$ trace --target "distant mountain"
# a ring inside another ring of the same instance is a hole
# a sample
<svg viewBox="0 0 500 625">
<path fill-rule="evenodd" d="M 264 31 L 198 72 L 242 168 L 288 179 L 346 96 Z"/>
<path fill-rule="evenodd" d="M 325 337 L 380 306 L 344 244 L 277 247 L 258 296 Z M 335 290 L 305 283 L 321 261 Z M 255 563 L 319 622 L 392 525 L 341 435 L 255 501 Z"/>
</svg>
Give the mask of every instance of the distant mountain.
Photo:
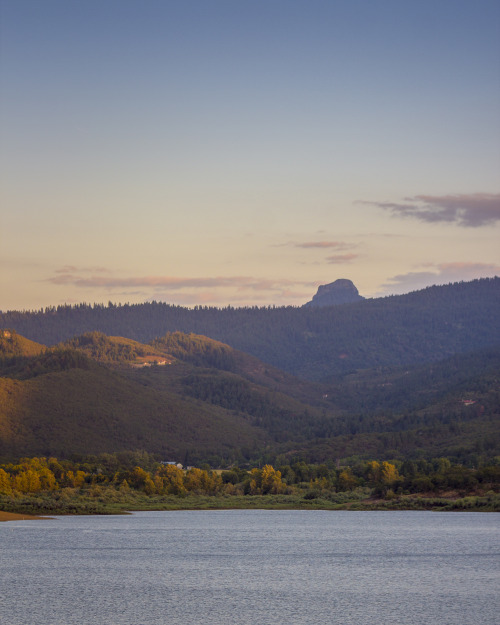
<svg viewBox="0 0 500 625">
<path fill-rule="evenodd" d="M 82 334 L 95 331 L 146 343 L 173 332 L 194 333 L 219 341 L 288 373 L 309 380 L 326 381 L 358 371 L 379 367 L 410 366 L 440 361 L 448 357 L 500 344 L 500 324 L 497 317 L 500 306 L 500 277 L 431 287 L 405 295 L 370 299 L 337 306 L 222 308 L 197 307 L 190 309 L 157 302 L 129 305 L 94 305 L 60 306 L 34 312 L 9 312 L 0 314 L 0 327 L 10 328 L 34 341 L 48 345 L 56 344 Z"/>
<path fill-rule="evenodd" d="M 359 293 L 352 281 L 347 279 L 338 279 L 332 283 L 325 285 L 320 285 L 312 300 L 306 303 L 304 307 L 312 307 L 331 306 L 357 302 L 365 299 Z"/>
</svg>

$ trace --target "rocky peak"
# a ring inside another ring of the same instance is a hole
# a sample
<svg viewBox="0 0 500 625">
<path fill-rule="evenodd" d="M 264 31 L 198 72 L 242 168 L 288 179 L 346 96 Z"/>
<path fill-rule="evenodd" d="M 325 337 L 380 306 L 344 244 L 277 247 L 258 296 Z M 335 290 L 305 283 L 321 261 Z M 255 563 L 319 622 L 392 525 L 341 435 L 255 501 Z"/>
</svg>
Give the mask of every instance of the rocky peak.
<svg viewBox="0 0 500 625">
<path fill-rule="evenodd" d="M 352 281 L 347 279 L 338 279 L 332 283 L 319 286 L 318 290 L 311 301 L 305 304 L 306 307 L 315 306 L 329 306 L 355 302 L 363 300 L 365 298 L 361 296 Z"/>
</svg>

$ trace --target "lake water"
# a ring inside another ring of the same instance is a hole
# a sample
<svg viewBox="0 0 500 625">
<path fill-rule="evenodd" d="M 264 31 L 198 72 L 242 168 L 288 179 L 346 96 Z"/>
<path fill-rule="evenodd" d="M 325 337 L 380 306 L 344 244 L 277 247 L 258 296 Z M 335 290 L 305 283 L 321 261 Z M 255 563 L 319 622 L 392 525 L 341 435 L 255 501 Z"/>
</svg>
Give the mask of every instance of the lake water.
<svg viewBox="0 0 500 625">
<path fill-rule="evenodd" d="M 20 521 L 0 524 L 0 622 L 4 625 L 312 625 L 497 625 L 500 621 L 500 514 L 476 513 L 305 511 L 181 511 L 177 512 L 141 512 L 126 516 L 61 517 L 45 521 Z"/>
</svg>

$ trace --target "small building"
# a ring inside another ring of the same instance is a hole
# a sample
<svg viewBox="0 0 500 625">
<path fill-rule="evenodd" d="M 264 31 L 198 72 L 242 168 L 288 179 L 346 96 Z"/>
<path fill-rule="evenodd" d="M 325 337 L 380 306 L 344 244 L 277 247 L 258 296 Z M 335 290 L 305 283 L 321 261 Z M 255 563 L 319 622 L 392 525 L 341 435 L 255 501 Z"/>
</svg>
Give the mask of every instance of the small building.
<svg viewBox="0 0 500 625">
<path fill-rule="evenodd" d="M 180 469 L 184 468 L 182 464 L 175 461 L 161 461 L 160 464 L 164 465 L 168 465 L 175 466 Z"/>
<path fill-rule="evenodd" d="M 465 399 L 461 401 L 465 406 L 469 406 L 472 405 L 476 403 L 476 400 L 469 399 Z"/>
</svg>

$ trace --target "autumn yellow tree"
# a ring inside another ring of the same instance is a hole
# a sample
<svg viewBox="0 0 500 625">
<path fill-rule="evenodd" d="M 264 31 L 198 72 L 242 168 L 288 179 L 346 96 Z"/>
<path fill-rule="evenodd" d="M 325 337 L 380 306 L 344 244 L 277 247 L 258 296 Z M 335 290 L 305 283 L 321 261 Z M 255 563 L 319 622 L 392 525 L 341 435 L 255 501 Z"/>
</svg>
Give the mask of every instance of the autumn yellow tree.
<svg viewBox="0 0 500 625">
<path fill-rule="evenodd" d="M 358 484 L 358 479 L 354 476 L 350 467 L 345 468 L 347 469 L 342 470 L 338 477 L 338 486 L 340 491 L 353 490 Z"/>
<path fill-rule="evenodd" d="M 283 491 L 286 485 L 282 481 L 281 477 L 281 473 L 279 470 L 275 470 L 272 465 L 265 465 L 262 470 L 261 477 L 261 487 L 263 494 L 277 494 Z"/>
<path fill-rule="evenodd" d="M 379 462 L 375 461 L 371 461 L 367 463 L 365 474 L 368 481 L 373 485 L 379 483 L 381 478 L 381 466 Z"/>
<path fill-rule="evenodd" d="M 32 493 L 41 491 L 41 484 L 40 479 L 38 473 L 30 468 L 27 469 L 17 474 L 14 479 L 14 489 L 22 493 Z"/>
<path fill-rule="evenodd" d="M 47 467 L 41 467 L 38 472 L 39 477 L 41 486 L 41 490 L 57 490 L 59 487 L 55 476 L 53 472 Z"/>
<path fill-rule="evenodd" d="M 148 475 L 144 482 L 144 492 L 148 495 L 152 495 L 156 493 L 156 487 L 154 482 L 149 474 Z"/>
<path fill-rule="evenodd" d="M 275 470 L 272 465 L 267 464 L 261 469 L 255 468 L 250 471 L 251 478 L 248 487 L 248 492 L 253 495 L 264 494 L 276 494 L 282 492 L 286 488 L 286 484 L 282 480 L 280 470 Z"/>
<path fill-rule="evenodd" d="M 81 488 L 85 481 L 85 472 L 78 470 L 75 472 L 68 470 L 65 477 L 66 484 L 73 488 Z"/>
<path fill-rule="evenodd" d="M 381 466 L 381 479 L 383 483 L 389 485 L 393 485 L 396 481 L 400 479 L 399 473 L 395 465 L 384 461 Z"/>
<path fill-rule="evenodd" d="M 186 489 L 184 485 L 184 473 L 181 469 L 174 465 L 162 465 L 156 472 L 154 481 L 158 493 L 165 494 L 183 495 L 186 493 Z"/>
<path fill-rule="evenodd" d="M 0 494 L 8 495 L 12 494 L 12 488 L 10 475 L 4 470 L 0 468 Z"/>
</svg>

